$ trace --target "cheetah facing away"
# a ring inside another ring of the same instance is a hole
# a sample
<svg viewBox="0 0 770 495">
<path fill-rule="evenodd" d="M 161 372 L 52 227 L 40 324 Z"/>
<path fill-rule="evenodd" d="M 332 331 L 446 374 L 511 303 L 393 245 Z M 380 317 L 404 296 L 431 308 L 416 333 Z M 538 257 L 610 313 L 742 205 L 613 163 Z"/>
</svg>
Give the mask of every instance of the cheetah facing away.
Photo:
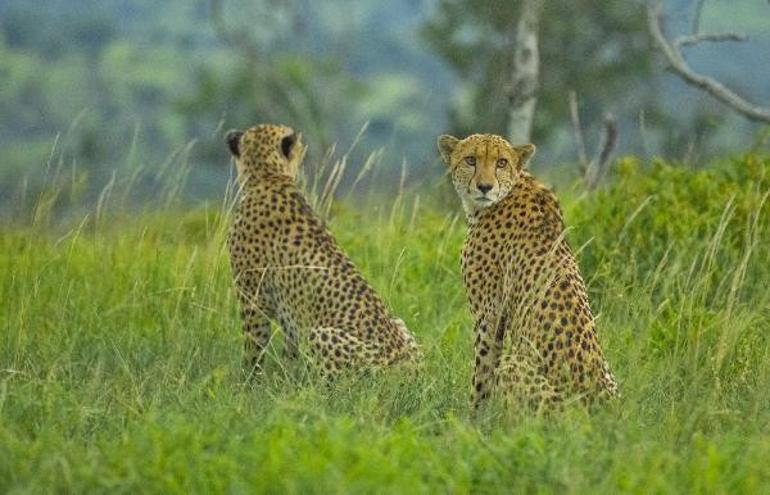
<svg viewBox="0 0 770 495">
<path fill-rule="evenodd" d="M 522 404 L 539 409 L 576 395 L 587 403 L 598 397 L 617 396 L 617 384 L 603 355 L 578 265 L 564 236 L 564 224 L 556 196 L 524 169 L 535 151 L 533 144 L 513 146 L 500 136 L 486 134 L 475 134 L 461 140 L 448 135 L 439 136 L 438 146 L 441 157 L 450 170 L 453 183 L 461 199 L 469 225 L 462 253 L 462 272 L 471 311 L 475 321 L 475 359 L 472 400 L 476 408 L 493 392 L 510 403 Z"/>
<path fill-rule="evenodd" d="M 392 317 L 385 305 L 340 248 L 319 217 L 315 215 L 295 183 L 306 149 L 299 134 L 285 126 L 262 124 L 243 131 L 229 131 L 226 141 L 236 163 L 240 192 L 239 202 L 228 240 L 232 268 L 239 299 L 245 340 L 244 359 L 248 370 L 261 371 L 263 356 L 270 339 L 270 321 L 276 321 L 283 330 L 285 355 L 292 358 L 298 356 L 300 339 L 309 343 L 309 352 L 324 376 L 332 376 L 345 367 L 386 366 L 401 361 L 415 360 L 420 352 L 414 338 L 401 320 Z"/>
</svg>

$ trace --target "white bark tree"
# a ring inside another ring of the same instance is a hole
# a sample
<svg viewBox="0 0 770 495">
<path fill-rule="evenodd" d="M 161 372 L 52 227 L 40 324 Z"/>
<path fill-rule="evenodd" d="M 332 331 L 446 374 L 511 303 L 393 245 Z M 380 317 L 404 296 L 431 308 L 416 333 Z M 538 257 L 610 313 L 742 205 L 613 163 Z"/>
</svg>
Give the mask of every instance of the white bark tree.
<svg viewBox="0 0 770 495">
<path fill-rule="evenodd" d="M 521 13 L 517 26 L 514 52 L 513 69 L 509 98 L 508 139 L 514 144 L 530 143 L 532 126 L 537 100 L 537 91 L 539 80 L 539 50 L 538 41 L 540 20 L 545 0 L 523 0 Z"/>
</svg>

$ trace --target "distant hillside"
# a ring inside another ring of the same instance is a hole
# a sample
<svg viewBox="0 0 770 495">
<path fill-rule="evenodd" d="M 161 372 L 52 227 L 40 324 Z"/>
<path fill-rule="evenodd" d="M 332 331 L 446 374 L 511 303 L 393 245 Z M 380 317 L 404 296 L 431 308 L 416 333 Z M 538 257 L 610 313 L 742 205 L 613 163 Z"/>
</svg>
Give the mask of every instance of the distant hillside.
<svg viewBox="0 0 770 495">
<path fill-rule="evenodd" d="M 353 1 L 318 2 L 295 0 L 288 4 L 239 0 L 226 1 L 225 23 L 246 34 L 258 48 L 259 69 L 249 70 L 240 52 L 222 41 L 212 26 L 208 0 L 38 0 L 0 0 L 0 73 L 4 90 L 0 92 L 0 193 L 7 198 L 23 176 L 42 170 L 57 140 L 57 156 L 87 172 L 94 183 L 106 183 L 116 168 L 138 163 L 157 167 L 168 159 L 194 162 L 191 182 L 199 197 L 218 194 L 226 178 L 221 138 L 223 128 L 247 125 L 260 120 L 280 120 L 304 129 L 317 160 L 325 148 L 336 141 L 344 151 L 367 122 L 369 127 L 351 160 L 351 167 L 358 167 L 368 152 L 387 145 L 391 161 L 385 164 L 396 176 L 402 159 L 407 159 L 413 174 L 440 173 L 435 165 L 434 136 L 447 130 L 449 106 L 464 90 L 455 76 L 421 38 L 420 28 L 434 14 L 437 0 Z M 703 31 L 742 30 L 752 35 L 751 42 L 699 46 L 688 51 L 693 67 L 719 78 L 754 101 L 770 103 L 770 7 L 765 0 L 708 0 L 702 18 Z M 721 148 L 737 148 L 749 142 L 756 130 L 719 104 L 661 71 L 660 79 L 638 84 L 660 84 L 668 113 L 659 118 L 707 129 L 694 133 Z M 644 136 L 639 126 L 640 109 L 633 106 L 622 118 L 621 151 L 660 152 L 661 136 Z M 567 114 L 563 115 L 566 130 L 541 142 L 541 164 L 575 159 Z M 690 28 L 693 3 L 687 0 L 669 1 L 669 31 L 682 33 Z M 543 71 L 558 70 L 559 60 L 543 60 Z M 686 125 L 681 142 L 694 139 Z"/>
</svg>

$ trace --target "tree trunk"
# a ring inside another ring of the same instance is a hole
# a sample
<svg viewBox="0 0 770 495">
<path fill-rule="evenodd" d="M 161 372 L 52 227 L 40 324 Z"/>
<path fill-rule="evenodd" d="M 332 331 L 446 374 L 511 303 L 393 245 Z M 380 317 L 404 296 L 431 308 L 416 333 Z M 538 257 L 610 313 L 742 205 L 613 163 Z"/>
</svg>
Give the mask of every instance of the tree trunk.
<svg viewBox="0 0 770 495">
<path fill-rule="evenodd" d="M 512 78 L 509 97 L 508 137 L 512 144 L 524 144 L 530 142 L 532 125 L 537 99 L 536 95 L 538 86 L 539 68 L 538 31 L 544 1 L 540 0 L 523 0 L 521 15 L 517 25 Z"/>
</svg>

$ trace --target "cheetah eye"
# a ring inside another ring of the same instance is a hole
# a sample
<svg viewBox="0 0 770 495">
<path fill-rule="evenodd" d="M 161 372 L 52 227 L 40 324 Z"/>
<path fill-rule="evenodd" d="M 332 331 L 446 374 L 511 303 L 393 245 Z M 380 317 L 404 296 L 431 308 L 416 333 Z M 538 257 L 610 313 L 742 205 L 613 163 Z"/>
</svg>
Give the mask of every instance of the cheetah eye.
<svg viewBox="0 0 770 495">
<path fill-rule="evenodd" d="M 503 168 L 508 165 L 508 160 L 504 158 L 499 158 L 501 159 L 498 159 L 496 164 L 497 168 Z"/>
<path fill-rule="evenodd" d="M 476 164 L 476 158 L 473 156 L 468 156 L 464 159 L 467 164 L 471 166 L 475 166 Z"/>
</svg>

